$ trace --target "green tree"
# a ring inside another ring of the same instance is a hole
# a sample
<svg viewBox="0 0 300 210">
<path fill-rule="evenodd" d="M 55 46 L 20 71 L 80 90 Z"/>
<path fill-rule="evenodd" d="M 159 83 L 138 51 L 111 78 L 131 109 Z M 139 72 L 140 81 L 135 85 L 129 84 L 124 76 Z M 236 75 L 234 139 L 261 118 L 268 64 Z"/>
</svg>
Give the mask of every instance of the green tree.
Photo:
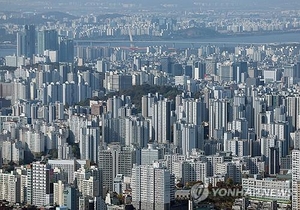
<svg viewBox="0 0 300 210">
<path fill-rule="evenodd" d="M 49 153 L 48 154 L 52 156 L 50 157 L 54 159 L 58 158 L 58 149 L 53 149 L 49 150 Z"/>
<path fill-rule="evenodd" d="M 232 178 L 228 178 L 226 181 L 227 188 L 228 187 L 233 187 L 234 185 L 233 179 Z"/>
<path fill-rule="evenodd" d="M 74 144 L 72 146 L 72 152 L 75 158 L 80 159 L 80 149 L 78 143 Z"/>
</svg>

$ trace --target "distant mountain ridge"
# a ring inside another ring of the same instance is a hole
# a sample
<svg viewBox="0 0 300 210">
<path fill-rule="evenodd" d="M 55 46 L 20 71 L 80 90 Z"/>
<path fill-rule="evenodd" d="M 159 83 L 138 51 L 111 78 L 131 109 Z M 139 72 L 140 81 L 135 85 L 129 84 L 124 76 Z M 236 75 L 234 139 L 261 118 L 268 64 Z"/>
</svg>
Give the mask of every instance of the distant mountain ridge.
<svg viewBox="0 0 300 210">
<path fill-rule="evenodd" d="M 152 1 L 144 0 L 67 0 L 54 0 L 50 1 L 42 0 L 32 0 L 28 1 L 22 0 L 17 0 L 13 1 L 9 0 L 0 0 L 1 4 L 0 11 L 29 11 L 33 12 L 40 11 L 59 11 L 64 12 L 68 11 L 76 16 L 92 13 L 97 13 L 103 8 L 108 11 L 123 12 L 123 8 L 127 9 L 133 7 L 122 7 L 122 4 L 131 4 L 135 5 L 139 8 L 142 8 L 150 11 L 159 10 L 165 7 L 161 5 L 176 5 L 177 10 L 190 9 L 226 10 L 230 11 L 243 10 L 280 10 L 300 8 L 300 0 L 250 0 L 252 1 L 244 0 L 174 0 L 150 0 Z"/>
</svg>

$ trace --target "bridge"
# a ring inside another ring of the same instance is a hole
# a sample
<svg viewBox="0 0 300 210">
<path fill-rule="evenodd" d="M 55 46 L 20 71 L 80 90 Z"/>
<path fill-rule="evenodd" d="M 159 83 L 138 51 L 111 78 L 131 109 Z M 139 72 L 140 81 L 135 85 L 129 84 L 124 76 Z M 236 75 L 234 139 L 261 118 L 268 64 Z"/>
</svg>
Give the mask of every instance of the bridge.
<svg viewBox="0 0 300 210">
<path fill-rule="evenodd" d="M 230 41 L 232 42 L 224 41 L 215 41 L 211 40 L 207 41 L 191 40 L 133 40 L 135 41 L 127 40 L 100 40 L 96 39 L 98 40 L 73 40 L 76 45 L 87 44 L 91 45 L 96 44 L 116 44 L 120 43 L 124 44 L 128 44 L 128 46 L 133 46 L 133 43 L 137 44 L 140 43 L 140 45 L 147 46 L 144 44 L 155 45 L 171 45 L 175 46 L 177 44 L 182 44 L 192 46 L 199 44 L 198 45 L 208 44 L 209 45 L 261 45 L 270 45 L 291 44 L 300 44 L 300 42 L 277 42 L 273 43 L 257 42 L 238 42 Z"/>
</svg>

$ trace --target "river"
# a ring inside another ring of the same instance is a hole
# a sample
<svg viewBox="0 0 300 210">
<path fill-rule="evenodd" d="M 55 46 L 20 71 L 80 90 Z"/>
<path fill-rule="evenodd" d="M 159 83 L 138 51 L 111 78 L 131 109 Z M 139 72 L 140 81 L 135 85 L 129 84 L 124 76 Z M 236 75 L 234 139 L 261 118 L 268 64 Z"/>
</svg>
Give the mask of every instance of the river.
<svg viewBox="0 0 300 210">
<path fill-rule="evenodd" d="M 202 45 L 206 45 L 209 44 L 223 46 L 223 45 L 230 46 L 245 45 L 254 44 L 271 44 L 275 43 L 278 44 L 283 43 L 281 44 L 288 43 L 300 43 L 300 32 L 296 32 L 294 33 L 290 33 L 268 34 L 262 35 L 240 36 L 234 36 L 219 38 L 209 38 L 181 40 L 152 41 L 138 41 L 134 42 L 135 46 L 141 47 L 162 45 L 166 45 L 171 47 L 175 45 L 175 47 L 183 48 L 192 47 L 190 46 L 198 47 Z M 104 41 L 99 39 L 94 42 L 93 45 L 102 46 L 109 46 L 107 45 L 114 46 L 130 46 L 130 41 Z M 4 57 L 7 55 L 11 55 L 16 53 L 16 48 L 6 48 L 4 49 L 0 49 L 0 57 Z M 90 40 L 86 40 L 86 42 L 90 42 Z"/>
</svg>

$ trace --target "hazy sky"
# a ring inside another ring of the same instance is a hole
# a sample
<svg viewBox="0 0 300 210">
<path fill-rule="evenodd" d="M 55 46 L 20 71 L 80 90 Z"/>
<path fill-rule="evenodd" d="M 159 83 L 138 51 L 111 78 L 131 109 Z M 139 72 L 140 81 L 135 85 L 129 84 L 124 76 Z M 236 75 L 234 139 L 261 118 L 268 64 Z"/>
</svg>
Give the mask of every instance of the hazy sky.
<svg viewBox="0 0 300 210">
<path fill-rule="evenodd" d="M 269 10 L 276 9 L 293 9 L 300 8 L 300 0 L 68 0 L 22 0 L 0 0 L 0 11 L 35 11 L 35 12 L 51 10 L 58 10 L 68 12 L 76 11 L 78 10 L 95 12 L 100 11 L 106 9 L 115 9 L 112 6 L 106 7 L 110 4 L 114 3 L 118 5 L 123 3 L 132 4 L 138 5 L 138 8 L 144 7 L 147 9 L 155 9 L 153 8 L 162 9 L 161 4 L 174 4 L 178 5 L 178 9 L 187 9 L 185 8 L 195 9 L 195 2 L 197 3 L 197 7 L 202 7 L 202 9 L 220 9 L 224 8 L 226 10 L 253 9 L 265 9 Z M 106 8 L 101 7 L 105 4 Z M 116 10 L 119 7 L 115 7 Z"/>
</svg>

